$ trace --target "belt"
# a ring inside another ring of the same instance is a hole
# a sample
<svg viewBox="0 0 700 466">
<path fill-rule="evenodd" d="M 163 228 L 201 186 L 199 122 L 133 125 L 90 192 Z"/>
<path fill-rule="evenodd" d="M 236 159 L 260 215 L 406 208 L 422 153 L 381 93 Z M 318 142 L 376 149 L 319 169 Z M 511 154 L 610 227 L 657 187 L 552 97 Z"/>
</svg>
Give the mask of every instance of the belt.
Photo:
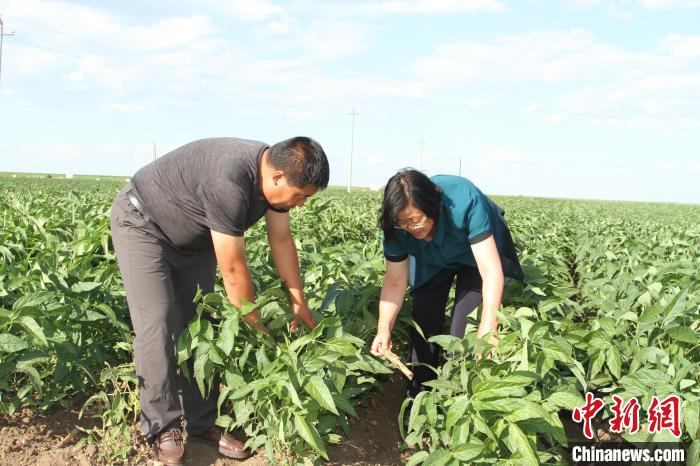
<svg viewBox="0 0 700 466">
<path fill-rule="evenodd" d="M 143 207 L 142 203 L 134 189 L 133 188 L 126 192 L 127 197 L 132 204 L 142 215 L 147 222 L 150 218 Z"/>
</svg>

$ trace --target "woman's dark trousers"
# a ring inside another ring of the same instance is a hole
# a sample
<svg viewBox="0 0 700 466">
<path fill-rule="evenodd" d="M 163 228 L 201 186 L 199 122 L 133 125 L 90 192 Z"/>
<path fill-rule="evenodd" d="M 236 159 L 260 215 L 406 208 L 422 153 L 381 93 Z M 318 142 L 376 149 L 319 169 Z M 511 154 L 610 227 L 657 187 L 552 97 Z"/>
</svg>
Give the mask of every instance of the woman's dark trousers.
<svg viewBox="0 0 700 466">
<path fill-rule="evenodd" d="M 455 302 L 452 315 L 450 334 L 459 338 L 464 338 L 467 321 L 467 316 L 478 306 L 482 303 L 482 280 L 477 268 L 472 267 L 466 267 L 457 271 L 441 282 L 422 285 L 411 292 L 413 301 L 412 312 L 412 317 L 424 333 L 425 339 L 413 327 L 409 333 L 412 349 L 411 359 L 413 364 L 414 379 L 408 383 L 408 396 L 414 396 L 423 389 L 423 383 L 435 378 L 434 370 L 417 364 L 421 363 L 434 367 L 439 367 L 441 356 L 441 350 L 439 345 L 425 341 L 432 336 L 442 334 L 445 320 L 445 312 L 451 287 L 456 275 Z"/>
</svg>

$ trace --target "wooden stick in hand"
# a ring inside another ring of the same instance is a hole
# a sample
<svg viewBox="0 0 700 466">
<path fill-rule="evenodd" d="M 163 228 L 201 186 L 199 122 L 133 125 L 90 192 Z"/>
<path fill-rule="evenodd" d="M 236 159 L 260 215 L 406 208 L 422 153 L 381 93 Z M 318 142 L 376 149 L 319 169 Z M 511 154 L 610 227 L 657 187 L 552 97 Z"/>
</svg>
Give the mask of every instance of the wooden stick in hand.
<svg viewBox="0 0 700 466">
<path fill-rule="evenodd" d="M 414 374 L 403 364 L 398 356 L 390 350 L 382 350 L 382 355 L 399 369 L 409 380 L 413 379 Z"/>
</svg>

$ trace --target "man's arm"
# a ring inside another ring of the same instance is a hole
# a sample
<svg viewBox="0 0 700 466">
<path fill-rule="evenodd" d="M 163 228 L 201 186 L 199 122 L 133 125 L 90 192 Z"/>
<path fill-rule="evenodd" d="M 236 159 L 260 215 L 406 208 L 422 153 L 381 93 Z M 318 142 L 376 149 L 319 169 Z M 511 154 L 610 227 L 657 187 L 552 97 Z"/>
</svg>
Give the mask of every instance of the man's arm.
<svg viewBox="0 0 700 466">
<path fill-rule="evenodd" d="M 245 238 L 241 236 L 233 236 L 217 232 L 212 230 L 211 232 L 216 258 L 221 271 L 224 285 L 229 301 L 235 306 L 240 308 L 242 300 L 251 303 L 255 302 L 254 289 L 247 263 L 245 252 Z M 244 316 L 244 320 L 250 325 L 268 333 L 263 324 L 259 323 L 260 319 L 259 312 L 256 310 Z"/>
<path fill-rule="evenodd" d="M 290 228 L 290 218 L 288 212 L 276 212 L 269 209 L 265 215 L 268 242 L 270 246 L 273 259 L 278 272 L 288 290 L 294 314 L 311 329 L 317 326 L 305 302 L 297 252 Z M 292 331 L 296 330 L 298 321 L 293 321 L 290 326 Z"/>
<path fill-rule="evenodd" d="M 477 332 L 477 337 L 481 337 L 491 331 L 495 334 L 490 339 L 490 343 L 495 345 L 498 341 L 497 335 L 498 329 L 498 317 L 497 312 L 500 307 L 504 284 L 504 275 L 500 258 L 493 235 L 471 246 L 482 280 L 482 293 L 483 299 L 481 320 Z"/>
</svg>

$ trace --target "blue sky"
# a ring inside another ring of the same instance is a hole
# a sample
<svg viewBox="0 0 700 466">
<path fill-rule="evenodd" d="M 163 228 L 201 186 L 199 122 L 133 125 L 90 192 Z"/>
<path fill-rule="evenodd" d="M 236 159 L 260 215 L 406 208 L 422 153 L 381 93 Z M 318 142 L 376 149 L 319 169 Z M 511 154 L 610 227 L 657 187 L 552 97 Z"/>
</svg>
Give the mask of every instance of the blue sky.
<svg viewBox="0 0 700 466">
<path fill-rule="evenodd" d="M 152 159 L 153 140 L 159 155 L 197 138 L 233 136 L 273 142 L 296 135 L 311 135 L 324 146 L 331 162 L 331 184 L 347 183 L 352 108 L 356 108 L 353 185 L 379 187 L 400 167 L 421 165 L 419 140 L 423 137 L 423 168 L 428 174 L 459 173 L 469 178 L 489 194 L 684 202 L 700 203 L 700 0 L 601 0 L 521 1 L 477 0 L 277 1 L 272 0 L 94 1 L 0 0 L 5 30 L 17 35 L 4 38 L 0 92 L 0 171 L 16 171 L 130 175 Z"/>
</svg>

